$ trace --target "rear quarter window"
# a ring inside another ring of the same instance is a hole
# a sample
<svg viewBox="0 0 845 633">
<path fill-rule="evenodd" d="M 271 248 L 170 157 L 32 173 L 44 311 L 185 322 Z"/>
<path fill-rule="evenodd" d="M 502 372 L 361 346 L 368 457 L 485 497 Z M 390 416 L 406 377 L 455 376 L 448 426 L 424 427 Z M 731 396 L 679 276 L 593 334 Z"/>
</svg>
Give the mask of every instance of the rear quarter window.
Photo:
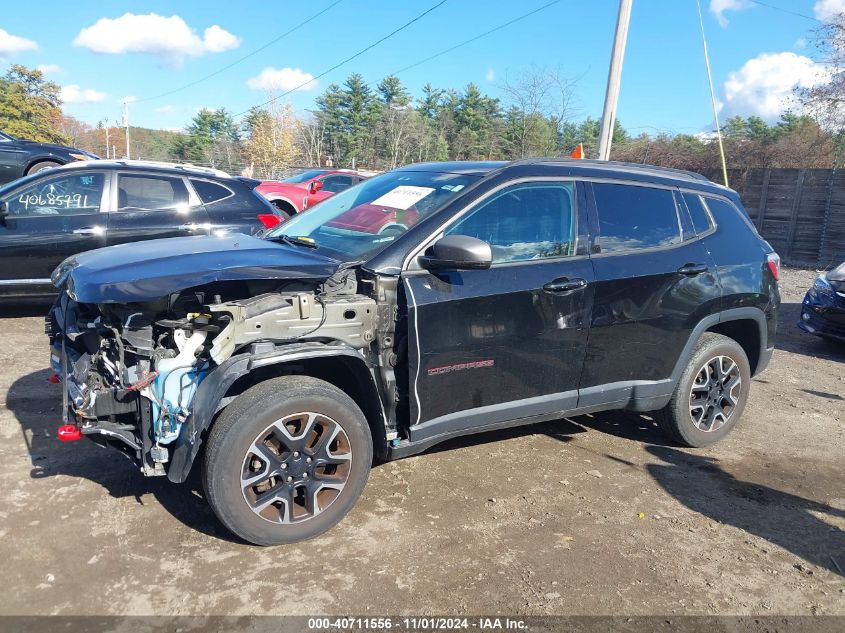
<svg viewBox="0 0 845 633">
<path fill-rule="evenodd" d="M 225 186 L 209 181 L 191 179 L 191 183 L 195 191 L 203 204 L 210 204 L 218 202 L 235 194 Z"/>
<path fill-rule="evenodd" d="M 609 253 L 670 246 L 681 242 L 681 233 L 674 196 L 672 190 L 654 187 L 624 184 L 602 183 L 593 183 L 593 187 L 599 222 L 599 244 L 601 253 Z"/>
</svg>

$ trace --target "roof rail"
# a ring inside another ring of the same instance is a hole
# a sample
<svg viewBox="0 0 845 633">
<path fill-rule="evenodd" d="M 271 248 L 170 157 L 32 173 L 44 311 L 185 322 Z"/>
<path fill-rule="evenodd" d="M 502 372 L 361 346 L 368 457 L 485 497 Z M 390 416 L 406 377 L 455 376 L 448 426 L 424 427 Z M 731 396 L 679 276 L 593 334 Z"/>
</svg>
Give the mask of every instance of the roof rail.
<svg viewBox="0 0 845 633">
<path fill-rule="evenodd" d="M 102 159 L 96 161 L 97 166 L 110 165 L 137 167 L 144 167 L 161 168 L 181 170 L 199 175 L 207 175 L 225 178 L 231 178 L 231 175 L 224 171 L 208 167 L 194 165 L 190 163 L 180 163 L 160 161 L 125 159 Z M 94 162 L 95 161 L 82 161 L 69 164 L 68 166 Z"/>
<path fill-rule="evenodd" d="M 575 159 L 567 157 L 539 157 L 535 158 L 527 158 L 516 161 L 512 164 L 560 163 L 567 163 L 575 165 L 585 165 L 597 167 L 603 167 L 627 169 L 635 171 L 657 173 L 661 172 L 685 177 L 685 178 L 699 181 L 712 182 L 710 179 L 703 175 L 692 171 L 646 164 L 633 163 L 620 161 L 607 161 L 595 159 Z"/>
</svg>

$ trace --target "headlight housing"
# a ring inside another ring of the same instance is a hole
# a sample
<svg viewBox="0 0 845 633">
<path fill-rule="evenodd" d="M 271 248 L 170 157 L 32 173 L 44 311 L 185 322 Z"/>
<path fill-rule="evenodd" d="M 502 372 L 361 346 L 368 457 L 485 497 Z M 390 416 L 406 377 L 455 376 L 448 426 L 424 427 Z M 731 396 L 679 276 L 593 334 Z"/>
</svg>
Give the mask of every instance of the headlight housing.
<svg viewBox="0 0 845 633">
<path fill-rule="evenodd" d="M 835 299 L 836 294 L 833 288 L 827 279 L 825 274 L 821 273 L 814 282 L 813 289 L 818 296 L 830 299 Z"/>
</svg>

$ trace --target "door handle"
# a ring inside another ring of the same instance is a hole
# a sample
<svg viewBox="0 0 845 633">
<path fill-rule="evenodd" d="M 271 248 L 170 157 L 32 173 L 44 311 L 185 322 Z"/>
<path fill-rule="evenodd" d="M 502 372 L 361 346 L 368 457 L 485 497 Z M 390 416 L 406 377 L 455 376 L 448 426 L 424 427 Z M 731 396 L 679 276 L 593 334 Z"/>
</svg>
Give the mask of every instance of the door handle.
<svg viewBox="0 0 845 633">
<path fill-rule="evenodd" d="M 678 273 L 688 276 L 695 276 L 707 272 L 710 268 L 705 264 L 687 264 L 678 269 Z"/>
<path fill-rule="evenodd" d="M 180 230 L 189 231 L 196 231 L 206 229 L 205 225 L 196 223 L 187 223 L 180 226 L 179 227 Z"/>
<path fill-rule="evenodd" d="M 104 227 L 98 226 L 94 226 L 92 227 L 88 227 L 76 229 L 73 230 L 72 233 L 78 235 L 102 235 L 106 233 Z"/>
<path fill-rule="evenodd" d="M 567 278 L 559 278 L 547 283 L 543 286 L 543 290 L 550 292 L 562 293 L 569 292 L 585 288 L 588 285 L 586 280 L 581 278 Z"/>
</svg>

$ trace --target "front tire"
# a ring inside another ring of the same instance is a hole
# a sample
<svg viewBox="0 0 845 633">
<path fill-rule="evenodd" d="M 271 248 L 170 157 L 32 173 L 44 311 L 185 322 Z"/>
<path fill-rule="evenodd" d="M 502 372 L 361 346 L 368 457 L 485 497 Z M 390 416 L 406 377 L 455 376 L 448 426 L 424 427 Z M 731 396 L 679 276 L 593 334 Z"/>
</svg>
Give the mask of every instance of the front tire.
<svg viewBox="0 0 845 633">
<path fill-rule="evenodd" d="M 247 390 L 225 409 L 211 429 L 203 469 L 203 482 L 210 506 L 224 525 L 239 537 L 258 545 L 279 545 L 310 539 L 332 528 L 350 511 L 364 489 L 372 462 L 372 441 L 369 426 L 361 410 L 347 394 L 330 384 L 308 376 L 285 376 L 263 382 Z"/>
<path fill-rule="evenodd" d="M 662 430 L 670 437 L 681 444 L 690 447 L 702 447 L 714 444 L 730 433 L 737 425 L 747 402 L 751 380 L 750 365 L 743 348 L 734 340 L 722 335 L 708 332 L 701 336 L 667 406 L 656 414 L 655 418 Z"/>
</svg>

